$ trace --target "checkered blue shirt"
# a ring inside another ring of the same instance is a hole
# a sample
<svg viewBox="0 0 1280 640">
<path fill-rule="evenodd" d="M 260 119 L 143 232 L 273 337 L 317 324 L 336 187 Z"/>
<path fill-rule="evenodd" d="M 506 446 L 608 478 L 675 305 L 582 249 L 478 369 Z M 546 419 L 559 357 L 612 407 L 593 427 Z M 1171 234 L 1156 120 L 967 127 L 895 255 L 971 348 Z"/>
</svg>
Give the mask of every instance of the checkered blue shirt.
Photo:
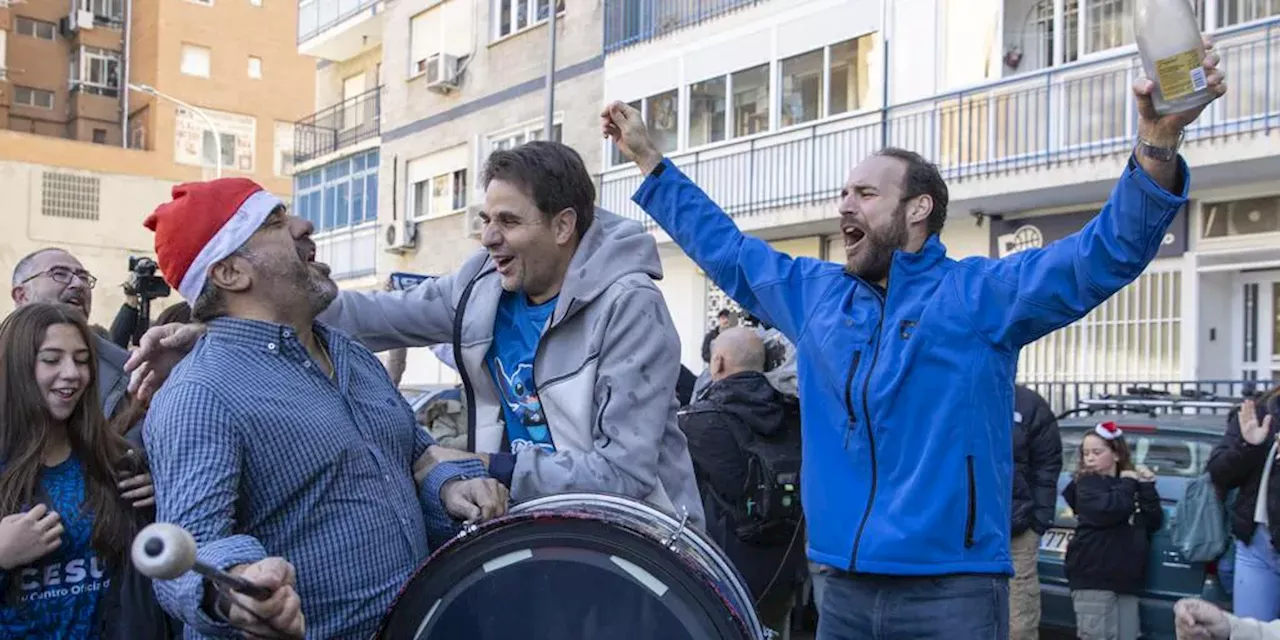
<svg viewBox="0 0 1280 640">
<path fill-rule="evenodd" d="M 337 380 L 326 377 L 288 326 L 223 317 L 210 323 L 208 333 L 176 368 L 149 408 L 144 434 L 157 496 L 157 521 L 180 524 L 195 536 L 200 560 L 223 569 L 277 555 L 290 561 L 297 569 L 297 584 L 309 638 L 369 638 L 398 592 L 429 553 L 428 531 L 436 541 L 450 536 L 455 526 L 439 502 L 440 487 L 451 478 L 486 476 L 481 463 L 438 465 L 419 489 L 412 480 L 412 464 L 432 443 L 373 353 L 338 331 L 315 325 L 332 358 Z M 237 636 L 228 625 L 209 616 L 201 607 L 205 584 L 190 572 L 178 580 L 156 582 L 156 592 L 164 608 L 187 623 L 187 638 Z"/>
</svg>

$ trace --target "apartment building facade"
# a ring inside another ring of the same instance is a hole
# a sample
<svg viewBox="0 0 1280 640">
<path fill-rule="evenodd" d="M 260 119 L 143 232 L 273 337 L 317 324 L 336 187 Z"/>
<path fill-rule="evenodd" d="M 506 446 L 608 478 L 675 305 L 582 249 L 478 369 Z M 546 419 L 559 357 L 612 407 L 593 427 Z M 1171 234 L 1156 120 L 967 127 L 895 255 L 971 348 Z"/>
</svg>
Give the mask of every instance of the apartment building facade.
<svg viewBox="0 0 1280 640">
<path fill-rule="evenodd" d="M 288 200 L 291 190 L 292 122 L 310 110 L 314 64 L 300 56 L 292 43 L 277 36 L 296 25 L 296 5 L 275 0 L 73 0 L 0 0 L 0 193 L 4 194 L 5 232 L 0 248 L 0 268 L 8 272 L 22 255 L 45 246 L 62 246 L 81 258 L 99 278 L 93 321 L 108 326 L 123 297 L 119 284 L 125 280 L 128 255 L 150 255 L 153 243 L 141 220 L 168 196 L 173 184 L 222 176 L 248 176 Z M 0 314 L 12 308 L 7 298 L 0 302 Z M 156 307 L 176 301 L 176 294 Z"/>
<path fill-rule="evenodd" d="M 741 227 L 796 255 L 841 260 L 835 198 L 850 167 L 883 145 L 896 145 L 918 151 L 938 164 L 949 183 L 952 199 L 943 240 L 952 256 L 1005 255 L 1071 234 L 1095 215 L 1126 162 L 1137 126 L 1129 86 L 1142 72 L 1132 35 L 1132 0 L 756 0 L 725 0 L 696 8 L 660 0 L 606 0 L 606 97 L 640 105 L 671 157 L 725 207 Z M 1271 179 L 1280 161 L 1277 133 L 1280 32 L 1280 5 L 1269 0 L 1194 0 L 1205 30 L 1215 33 L 1232 94 L 1214 104 L 1187 133 L 1183 152 L 1193 169 L 1191 203 L 1175 222 L 1155 263 L 1138 280 L 1084 319 L 1023 350 L 1019 377 L 1032 381 L 1280 378 L 1280 256 L 1274 249 L 1280 228 L 1280 190 Z M 681 332 L 686 366 L 700 367 L 700 337 L 725 299 L 658 229 L 664 248 L 665 290 Z M 602 165 L 601 204 L 645 219 L 628 199 L 642 180 L 635 168 L 608 157 Z"/>
<path fill-rule="evenodd" d="M 545 137 L 550 0 L 421 0 L 417 2 L 369 3 L 343 19 L 335 17 L 328 32 L 309 38 L 327 43 L 316 46 L 303 42 L 299 49 L 330 60 L 319 70 L 317 115 L 295 128 L 299 145 L 314 121 L 371 118 L 369 110 L 376 110 L 376 123 L 366 126 L 371 135 L 342 137 L 342 126 L 330 151 L 309 159 L 309 150 L 299 147 L 297 184 L 301 212 L 326 231 L 317 236 L 319 245 L 332 247 L 321 258 L 335 261 L 341 285 L 348 288 L 383 287 L 393 272 L 433 275 L 448 274 L 480 247 L 478 210 L 484 199 L 480 176 L 489 152 Z M 551 136 L 580 150 L 589 169 L 600 165 L 598 115 L 602 94 L 601 12 L 596 4 L 559 1 L 557 5 L 556 83 Z M 456 374 L 426 349 L 410 350 L 403 385 L 456 382 Z M 343 175 L 356 175 L 363 166 L 364 186 L 344 186 Z M 365 46 L 341 48 L 340 42 L 349 37 Z M 377 69 L 377 89 L 368 81 L 370 69 Z M 365 204 L 363 213 L 356 207 L 357 197 Z"/>
</svg>

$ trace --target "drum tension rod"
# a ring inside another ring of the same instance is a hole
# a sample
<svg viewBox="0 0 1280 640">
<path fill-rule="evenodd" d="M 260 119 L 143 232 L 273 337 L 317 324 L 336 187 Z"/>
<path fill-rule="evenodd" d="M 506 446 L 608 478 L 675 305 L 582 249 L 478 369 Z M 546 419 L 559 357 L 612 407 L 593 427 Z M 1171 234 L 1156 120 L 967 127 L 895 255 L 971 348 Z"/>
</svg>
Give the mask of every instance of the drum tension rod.
<svg viewBox="0 0 1280 640">
<path fill-rule="evenodd" d="M 687 506 L 682 505 L 682 516 L 677 528 L 663 544 L 668 550 L 676 551 L 676 543 L 684 532 L 689 516 Z"/>
</svg>

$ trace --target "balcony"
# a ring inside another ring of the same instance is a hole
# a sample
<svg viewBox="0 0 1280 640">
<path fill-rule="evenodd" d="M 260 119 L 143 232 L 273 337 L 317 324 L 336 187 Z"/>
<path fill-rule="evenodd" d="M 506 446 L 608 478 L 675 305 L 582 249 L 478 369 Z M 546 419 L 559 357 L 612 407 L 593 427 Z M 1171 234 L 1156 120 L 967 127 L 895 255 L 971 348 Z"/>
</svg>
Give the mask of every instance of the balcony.
<svg viewBox="0 0 1280 640">
<path fill-rule="evenodd" d="M 294 123 L 294 167 L 308 163 L 351 146 L 380 136 L 380 108 L 381 86 L 306 117 Z"/>
<path fill-rule="evenodd" d="M 298 24 L 298 50 L 300 54 L 338 62 L 350 59 L 381 44 L 384 3 L 380 0 L 303 0 L 299 3 Z"/>
<path fill-rule="evenodd" d="M 1130 86 L 1142 73 L 1140 58 L 1131 50 L 1106 58 L 1057 67 L 882 110 L 864 111 L 670 155 L 673 160 L 732 216 L 745 216 L 775 208 L 829 202 L 837 196 L 851 166 L 885 145 L 915 150 L 935 162 L 953 187 L 966 181 L 993 178 L 1128 154 L 1136 133 L 1136 115 Z M 1280 19 L 1216 32 L 1217 49 L 1228 76 L 1229 94 L 1212 105 L 1186 132 L 1187 141 L 1216 141 L 1270 134 L 1280 123 Z M 607 170 L 601 177 L 601 206 L 653 225 L 629 199 L 643 179 L 631 164 Z"/>
<path fill-rule="evenodd" d="M 680 29 L 693 26 L 738 8 L 759 4 L 760 0 L 604 0 L 604 24 L 605 34 L 604 49 L 606 53 L 651 40 Z"/>
</svg>

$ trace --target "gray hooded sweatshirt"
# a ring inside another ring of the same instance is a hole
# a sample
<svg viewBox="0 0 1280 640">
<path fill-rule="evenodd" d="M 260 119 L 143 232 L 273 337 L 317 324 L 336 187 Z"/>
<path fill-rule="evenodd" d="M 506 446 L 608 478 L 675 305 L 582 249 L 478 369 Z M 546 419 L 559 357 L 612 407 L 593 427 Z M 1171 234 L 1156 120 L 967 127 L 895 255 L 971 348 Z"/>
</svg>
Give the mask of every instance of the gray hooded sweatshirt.
<svg viewBox="0 0 1280 640">
<path fill-rule="evenodd" d="M 517 454 L 511 489 L 514 500 L 578 491 L 613 493 L 637 498 L 678 518 L 687 511 L 690 523 L 703 529 L 704 516 L 687 443 L 677 423 L 675 386 L 680 370 L 680 342 L 663 297 L 653 281 L 663 276 L 655 240 L 638 223 L 596 208 L 595 218 L 572 258 L 556 306 L 539 342 L 534 363 L 534 380 L 556 449 L 554 453 L 531 447 Z M 470 450 L 498 453 L 506 437 L 500 395 L 485 360 L 494 336 L 494 323 L 502 292 L 500 277 L 483 249 L 468 259 L 456 273 L 427 281 L 405 292 L 343 292 L 319 320 L 349 333 L 374 351 L 451 342 L 467 394 Z"/>
</svg>

